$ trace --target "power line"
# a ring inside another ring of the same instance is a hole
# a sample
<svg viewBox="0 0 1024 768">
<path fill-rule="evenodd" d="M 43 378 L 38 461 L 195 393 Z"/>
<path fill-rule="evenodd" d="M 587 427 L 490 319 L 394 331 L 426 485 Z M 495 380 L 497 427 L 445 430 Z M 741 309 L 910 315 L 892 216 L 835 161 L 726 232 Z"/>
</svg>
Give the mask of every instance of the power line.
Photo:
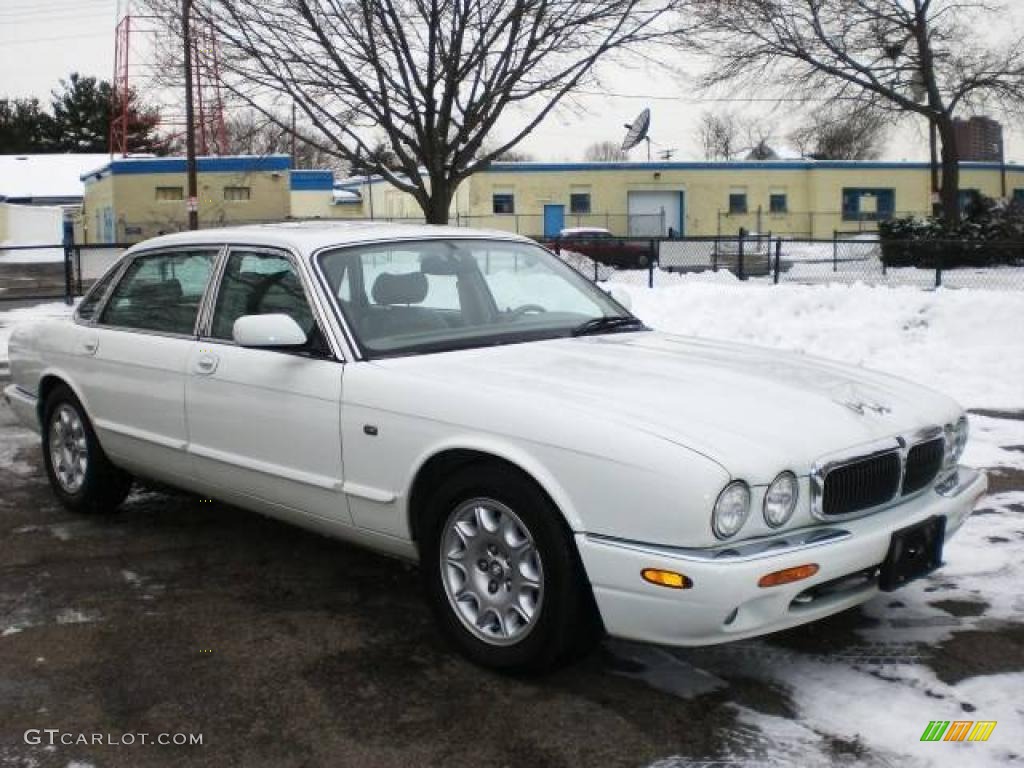
<svg viewBox="0 0 1024 768">
<path fill-rule="evenodd" d="M 812 97 L 808 98 L 786 97 L 775 98 L 763 97 L 748 98 L 740 97 L 696 97 L 683 95 L 673 96 L 645 94 L 627 94 L 611 92 L 591 91 L 574 91 L 575 94 L 600 97 L 656 101 L 664 101 L 694 103 L 803 103 L 811 101 L 825 101 L 830 100 L 823 97 Z"/>
<path fill-rule="evenodd" d="M 69 40 L 76 40 L 85 38 L 104 37 L 110 36 L 111 32 L 88 33 L 83 33 L 72 35 L 59 36 L 39 38 L 20 38 L 3 42 L 5 46 L 9 46 L 45 42 Z"/>
</svg>

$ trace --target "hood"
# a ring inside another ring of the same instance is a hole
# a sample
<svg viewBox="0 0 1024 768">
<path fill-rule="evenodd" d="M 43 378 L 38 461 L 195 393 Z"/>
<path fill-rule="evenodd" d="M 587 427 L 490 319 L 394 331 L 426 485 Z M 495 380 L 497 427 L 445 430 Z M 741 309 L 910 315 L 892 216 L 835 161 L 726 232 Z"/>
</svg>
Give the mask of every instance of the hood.
<svg viewBox="0 0 1024 768">
<path fill-rule="evenodd" d="M 474 388 L 518 398 L 529 392 L 539 408 L 560 407 L 584 410 L 593 418 L 650 433 L 714 459 L 733 475 L 754 483 L 767 482 L 785 468 L 805 475 L 818 458 L 880 439 L 954 421 L 961 410 L 954 401 L 925 387 L 872 371 L 793 353 L 651 332 L 639 332 L 553 340 L 381 361 L 379 365 L 400 367 L 409 375 L 473 383 Z"/>
</svg>

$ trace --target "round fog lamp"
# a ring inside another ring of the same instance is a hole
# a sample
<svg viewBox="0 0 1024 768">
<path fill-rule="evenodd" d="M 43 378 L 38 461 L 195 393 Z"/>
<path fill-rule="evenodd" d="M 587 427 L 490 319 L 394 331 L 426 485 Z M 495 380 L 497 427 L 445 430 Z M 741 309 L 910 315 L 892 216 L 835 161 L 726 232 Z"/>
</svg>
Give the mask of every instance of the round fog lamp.
<svg viewBox="0 0 1024 768">
<path fill-rule="evenodd" d="M 750 490 L 746 483 L 739 481 L 733 481 L 720 494 L 715 504 L 712 519 L 712 528 L 715 535 L 721 539 L 728 539 L 737 534 L 746 521 L 750 510 Z"/>
<path fill-rule="evenodd" d="M 798 496 L 798 482 L 794 474 L 790 472 L 783 472 L 774 480 L 768 488 L 764 498 L 763 513 L 765 521 L 770 527 L 777 528 L 788 522 L 795 510 Z"/>
</svg>

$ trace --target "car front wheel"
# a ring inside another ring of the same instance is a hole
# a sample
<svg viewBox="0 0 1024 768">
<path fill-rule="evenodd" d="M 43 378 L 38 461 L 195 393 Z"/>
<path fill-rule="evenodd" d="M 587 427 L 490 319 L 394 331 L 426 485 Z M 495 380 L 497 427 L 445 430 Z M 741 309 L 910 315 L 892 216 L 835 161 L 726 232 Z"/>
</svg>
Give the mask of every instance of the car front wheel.
<svg viewBox="0 0 1024 768">
<path fill-rule="evenodd" d="M 45 403 L 42 434 L 44 464 L 53 490 L 64 506 L 77 512 L 96 512 L 113 510 L 124 500 L 131 488 L 132 478 L 113 465 L 102 450 L 91 424 L 80 403 L 71 390 L 60 384 L 48 396 Z"/>
<path fill-rule="evenodd" d="M 424 532 L 423 567 L 432 606 L 445 635 L 468 657 L 483 666 L 510 671 L 543 671 L 585 653 L 600 634 L 593 599 L 568 532 L 560 514 L 541 489 L 521 473 L 501 465 L 474 465 L 444 482 L 429 502 L 429 530 Z"/>
</svg>

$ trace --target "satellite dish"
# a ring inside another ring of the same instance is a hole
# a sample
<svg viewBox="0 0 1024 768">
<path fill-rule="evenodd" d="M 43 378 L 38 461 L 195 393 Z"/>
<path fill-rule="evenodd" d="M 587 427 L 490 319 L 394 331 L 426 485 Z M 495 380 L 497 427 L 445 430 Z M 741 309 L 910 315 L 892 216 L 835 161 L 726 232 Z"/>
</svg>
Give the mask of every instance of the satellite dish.
<svg viewBox="0 0 1024 768">
<path fill-rule="evenodd" d="M 641 142 L 648 138 L 651 114 L 649 108 L 645 108 L 630 125 L 625 126 L 628 130 L 621 148 L 623 152 L 628 151 L 636 146 Z"/>
</svg>

